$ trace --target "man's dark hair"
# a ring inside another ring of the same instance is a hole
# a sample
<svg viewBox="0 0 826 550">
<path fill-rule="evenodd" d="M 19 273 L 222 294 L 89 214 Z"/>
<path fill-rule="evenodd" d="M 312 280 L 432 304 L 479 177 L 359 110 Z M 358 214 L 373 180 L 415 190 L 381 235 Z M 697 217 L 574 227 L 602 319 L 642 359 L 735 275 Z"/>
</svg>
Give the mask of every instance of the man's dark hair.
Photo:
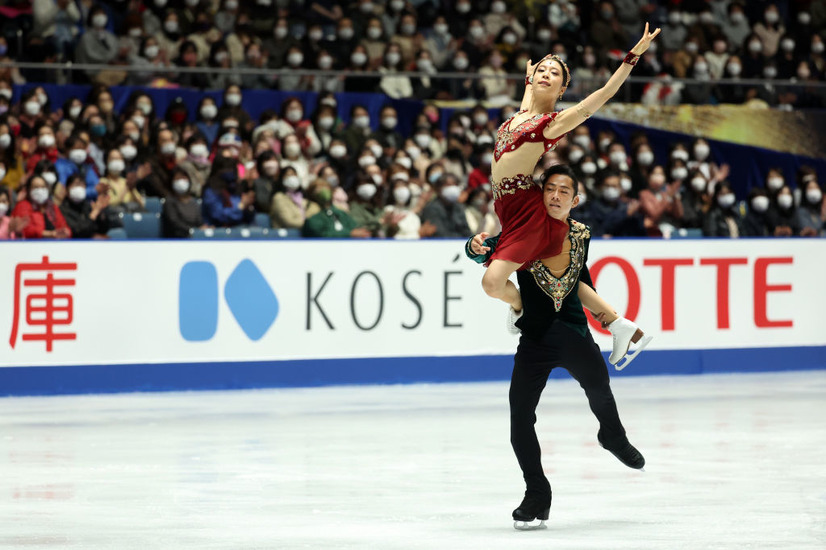
<svg viewBox="0 0 826 550">
<path fill-rule="evenodd" d="M 567 164 L 555 164 L 544 171 L 540 178 L 540 184 L 544 187 L 546 181 L 553 175 L 563 175 L 569 177 L 572 181 L 574 194 L 576 194 L 578 190 L 579 181 L 573 169 Z"/>
</svg>

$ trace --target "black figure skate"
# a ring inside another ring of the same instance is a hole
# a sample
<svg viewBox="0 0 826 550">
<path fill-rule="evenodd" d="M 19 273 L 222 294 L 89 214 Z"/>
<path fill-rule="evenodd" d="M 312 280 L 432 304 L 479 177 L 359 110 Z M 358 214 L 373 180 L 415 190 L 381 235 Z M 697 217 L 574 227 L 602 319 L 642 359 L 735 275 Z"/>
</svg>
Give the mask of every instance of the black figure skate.
<svg viewBox="0 0 826 550">
<path fill-rule="evenodd" d="M 551 495 L 541 497 L 533 495 L 526 495 L 519 507 L 513 511 L 514 529 L 526 531 L 532 530 L 547 529 L 545 522 L 549 517 L 549 513 L 551 504 Z M 535 523 L 538 519 L 539 523 Z"/>
</svg>

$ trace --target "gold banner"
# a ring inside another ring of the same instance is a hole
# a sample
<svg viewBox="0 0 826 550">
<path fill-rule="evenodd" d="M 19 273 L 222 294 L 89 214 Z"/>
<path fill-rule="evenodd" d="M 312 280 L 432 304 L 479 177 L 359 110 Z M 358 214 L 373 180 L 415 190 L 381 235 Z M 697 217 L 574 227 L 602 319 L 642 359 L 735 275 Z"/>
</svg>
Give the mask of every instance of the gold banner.
<svg viewBox="0 0 826 550">
<path fill-rule="evenodd" d="M 638 104 L 609 103 L 595 113 L 597 117 L 710 139 L 760 147 L 777 151 L 817 158 L 826 158 L 826 114 L 818 111 L 785 111 L 736 105 L 699 105 L 649 106 Z"/>
</svg>

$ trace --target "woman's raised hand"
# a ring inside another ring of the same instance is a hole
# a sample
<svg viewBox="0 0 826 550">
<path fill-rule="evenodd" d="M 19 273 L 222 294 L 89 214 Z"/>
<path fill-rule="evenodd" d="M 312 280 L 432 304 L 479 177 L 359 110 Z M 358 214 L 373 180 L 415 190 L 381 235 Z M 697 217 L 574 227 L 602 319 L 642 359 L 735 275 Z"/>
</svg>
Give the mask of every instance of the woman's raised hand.
<svg viewBox="0 0 826 550">
<path fill-rule="evenodd" d="M 650 24 L 646 23 L 644 33 L 642 37 L 636 45 L 631 49 L 631 53 L 635 55 L 641 55 L 648 50 L 652 41 L 660 34 L 661 30 L 662 29 L 658 28 L 653 32 L 649 32 L 649 25 Z"/>
</svg>

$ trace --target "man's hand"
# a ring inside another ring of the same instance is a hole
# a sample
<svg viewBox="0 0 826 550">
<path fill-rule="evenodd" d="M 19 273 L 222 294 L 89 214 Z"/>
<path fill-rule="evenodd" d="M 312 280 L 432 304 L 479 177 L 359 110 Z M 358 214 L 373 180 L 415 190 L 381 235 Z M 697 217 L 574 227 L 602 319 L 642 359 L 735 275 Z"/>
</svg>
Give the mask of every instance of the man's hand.
<svg viewBox="0 0 826 550">
<path fill-rule="evenodd" d="M 373 235 L 371 233 L 368 229 L 361 227 L 353 229 L 350 233 L 350 238 L 369 238 Z"/>
<path fill-rule="evenodd" d="M 482 233 L 474 235 L 471 242 L 471 250 L 474 254 L 481 255 L 485 254 L 490 251 L 490 247 L 484 246 L 484 241 L 489 237 L 489 233 L 483 232 Z"/>
</svg>

